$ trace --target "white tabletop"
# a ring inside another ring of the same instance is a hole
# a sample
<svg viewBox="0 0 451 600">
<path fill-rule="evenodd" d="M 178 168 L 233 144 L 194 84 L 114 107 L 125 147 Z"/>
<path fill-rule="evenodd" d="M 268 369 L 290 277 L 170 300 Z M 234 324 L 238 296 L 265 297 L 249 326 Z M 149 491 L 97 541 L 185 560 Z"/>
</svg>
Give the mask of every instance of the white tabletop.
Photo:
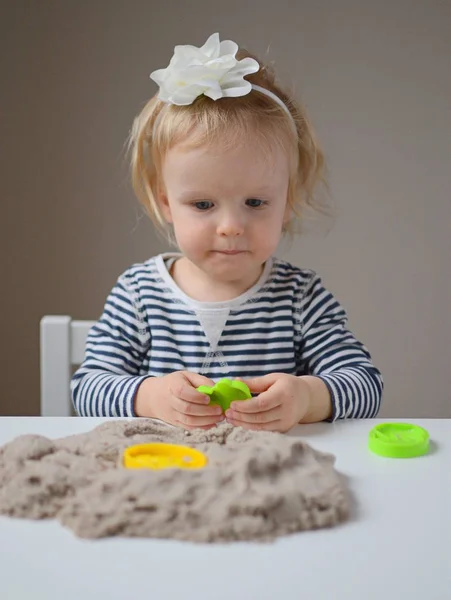
<svg viewBox="0 0 451 600">
<path fill-rule="evenodd" d="M 303 436 L 314 448 L 335 453 L 337 469 L 347 477 L 349 486 L 356 500 L 351 521 L 332 529 L 300 533 L 269 544 L 237 543 L 226 545 L 199 545 L 176 541 L 116 538 L 91 541 L 78 539 L 56 521 L 28 521 L 0 517 L 0 597 L 9 600 L 97 599 L 122 600 L 141 598 L 156 600 L 174 599 L 219 600 L 245 599 L 372 600 L 449 600 L 451 596 L 451 420 L 408 420 L 423 426 L 430 432 L 432 442 L 430 455 L 420 458 L 399 460 L 385 459 L 372 454 L 366 448 L 368 431 L 380 420 L 352 421 L 298 427 L 289 434 Z M 37 433 L 52 438 L 86 431 L 107 419 L 81 418 L 28 418 L 2 417 L 0 421 L 0 446 L 23 433 Z"/>
</svg>

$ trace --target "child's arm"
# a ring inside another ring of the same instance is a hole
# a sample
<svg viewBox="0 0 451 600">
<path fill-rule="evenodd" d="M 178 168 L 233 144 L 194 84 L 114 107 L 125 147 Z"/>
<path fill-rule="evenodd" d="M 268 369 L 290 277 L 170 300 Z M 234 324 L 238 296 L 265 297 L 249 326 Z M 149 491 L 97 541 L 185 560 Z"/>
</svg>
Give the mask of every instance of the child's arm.
<svg viewBox="0 0 451 600">
<path fill-rule="evenodd" d="M 373 364 L 369 353 L 365 346 L 354 337 L 347 327 L 347 315 L 331 293 L 324 288 L 319 277 L 314 274 L 304 293 L 300 308 L 301 351 L 302 369 L 305 374 L 320 378 L 328 388 L 332 404 L 332 415 L 330 419 L 375 417 L 379 411 L 383 388 L 383 380 L 380 372 Z"/>
<path fill-rule="evenodd" d="M 84 362 L 73 376 L 71 384 L 72 400 L 78 414 L 82 416 L 134 416 L 134 397 L 140 385 L 148 376 L 144 374 L 139 375 L 143 360 L 147 353 L 150 343 L 150 331 L 141 312 L 138 293 L 134 289 L 133 283 L 127 275 L 123 275 L 118 280 L 106 301 L 103 313 L 88 335 Z"/>
</svg>

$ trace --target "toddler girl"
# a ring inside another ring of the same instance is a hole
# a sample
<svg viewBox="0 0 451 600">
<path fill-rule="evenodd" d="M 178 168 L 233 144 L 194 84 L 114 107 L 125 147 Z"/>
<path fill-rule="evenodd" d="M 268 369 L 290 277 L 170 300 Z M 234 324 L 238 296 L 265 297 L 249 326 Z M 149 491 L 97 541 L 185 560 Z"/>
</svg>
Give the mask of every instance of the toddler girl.
<svg viewBox="0 0 451 600">
<path fill-rule="evenodd" d="M 177 46 L 168 67 L 150 74 L 160 89 L 135 120 L 130 139 L 133 188 L 157 228 L 181 251 L 160 254 L 130 268 L 121 275 L 107 299 L 103 313 L 88 335 L 85 360 L 72 378 L 72 398 L 78 414 L 88 416 L 142 416 L 156 418 L 187 429 L 212 427 L 224 419 L 237 426 L 284 432 L 299 423 L 375 416 L 380 408 L 383 380 L 364 345 L 348 330 L 346 313 L 313 271 L 297 267 L 273 256 L 282 236 L 292 230 L 304 207 L 313 204 L 314 192 L 323 175 L 324 160 L 304 110 L 277 85 L 271 71 L 231 41 L 219 41 L 219 34 L 212 34 L 203 47 Z M 251 400 L 234 402 L 224 415 L 220 407 L 208 405 L 209 398 L 195 389 L 202 385 L 210 386 L 223 377 L 243 379 L 254 396 Z"/>
</svg>

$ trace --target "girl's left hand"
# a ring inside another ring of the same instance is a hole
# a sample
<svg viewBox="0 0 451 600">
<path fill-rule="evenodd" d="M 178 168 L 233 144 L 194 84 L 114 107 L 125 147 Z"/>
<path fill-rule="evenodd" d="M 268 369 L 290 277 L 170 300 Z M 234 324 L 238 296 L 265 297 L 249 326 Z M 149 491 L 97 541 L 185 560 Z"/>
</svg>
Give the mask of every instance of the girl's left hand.
<svg viewBox="0 0 451 600">
<path fill-rule="evenodd" d="M 273 373 L 252 379 L 238 379 L 248 385 L 250 391 L 259 395 L 248 400 L 232 402 L 229 410 L 225 413 L 228 422 L 236 426 L 241 426 L 246 429 L 285 432 L 298 424 L 310 408 L 311 398 L 311 389 L 307 382 L 300 377 L 283 373 Z"/>
</svg>

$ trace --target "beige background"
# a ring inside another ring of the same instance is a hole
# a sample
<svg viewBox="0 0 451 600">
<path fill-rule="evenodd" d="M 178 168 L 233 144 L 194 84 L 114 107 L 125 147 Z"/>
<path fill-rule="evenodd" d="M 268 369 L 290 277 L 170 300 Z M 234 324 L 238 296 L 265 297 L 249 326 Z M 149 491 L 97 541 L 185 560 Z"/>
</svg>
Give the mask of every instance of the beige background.
<svg viewBox="0 0 451 600">
<path fill-rule="evenodd" d="M 387 382 L 382 417 L 451 417 L 451 298 L 450 101 L 450 2 L 433 0 L 330 1 L 192 1 L 2 0 L 0 17 L 1 163 L 1 316 L 2 322 L 0 415 L 38 414 L 39 405 L 38 336 L 40 317 L 45 314 L 69 314 L 78 319 L 97 319 L 108 291 L 122 269 L 166 248 L 155 235 L 133 198 L 124 161 L 123 145 L 134 116 L 155 89 L 147 74 L 167 64 L 175 43 L 202 44 L 211 32 L 219 31 L 223 39 L 230 38 L 276 61 L 281 79 L 294 86 L 309 109 L 329 161 L 332 198 L 337 214 L 334 223 L 322 220 L 308 224 L 309 234 L 295 240 L 284 256 L 302 266 L 318 269 L 326 284 L 348 310 L 351 328 L 369 347 Z"/>
</svg>

